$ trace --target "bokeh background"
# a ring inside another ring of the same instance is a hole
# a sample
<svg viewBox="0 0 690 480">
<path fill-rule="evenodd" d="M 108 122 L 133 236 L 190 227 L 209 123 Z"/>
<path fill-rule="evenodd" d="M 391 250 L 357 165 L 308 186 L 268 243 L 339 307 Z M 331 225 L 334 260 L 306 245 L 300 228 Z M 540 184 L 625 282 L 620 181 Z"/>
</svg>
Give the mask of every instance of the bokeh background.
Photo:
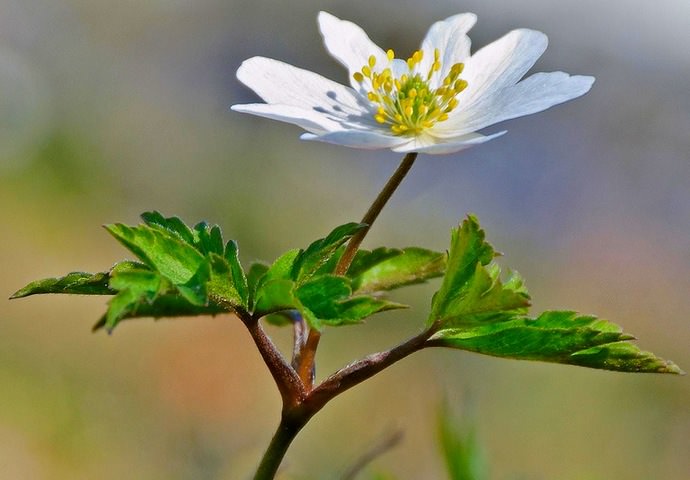
<svg viewBox="0 0 690 480">
<path fill-rule="evenodd" d="M 641 345 L 690 369 L 690 53 L 690 4 L 685 0 L 450 1 L 372 0 L 275 2 L 267 0 L 0 0 L 0 291 L 4 298 L 31 280 L 75 270 L 102 271 L 126 254 L 99 225 L 117 221 L 136 223 L 139 212 L 154 209 L 194 222 L 204 219 L 221 225 L 226 236 L 239 240 L 242 261 L 270 260 L 285 249 L 305 245 L 337 224 L 358 219 L 399 161 L 396 154 L 367 152 L 298 141 L 298 128 L 228 111 L 231 104 L 257 100 L 233 75 L 242 59 L 255 55 L 274 57 L 346 82 L 346 72 L 323 50 L 314 19 L 321 8 L 361 24 L 375 41 L 402 54 L 413 51 L 432 22 L 462 11 L 476 11 L 480 20 L 471 33 L 475 47 L 484 45 L 515 27 L 531 27 L 548 33 L 551 45 L 534 70 L 562 70 L 598 77 L 587 96 L 540 114 L 507 122 L 508 135 L 466 153 L 420 159 L 372 231 L 366 245 L 447 247 L 449 231 L 467 212 L 476 212 L 507 265 L 525 275 L 537 312 L 547 308 L 568 308 L 609 318 L 639 337 Z M 240 479 L 248 477 L 277 425 L 280 399 L 249 337 L 235 318 L 126 322 L 111 335 L 89 333 L 106 299 L 53 296 L 0 302 L 0 479 Z M 563 366 L 502 360 L 440 349 L 416 354 L 334 401 L 310 423 L 288 453 L 283 478 L 333 479 L 381 438 L 398 429 L 406 432 L 403 444 L 375 460 L 368 472 L 387 472 L 401 479 L 444 478 L 433 422 L 444 397 L 459 415 L 471 412 L 495 479 L 610 480 L 687 479 L 690 471 L 690 384 L 687 377 L 619 374 Z M 414 305 L 409 311 L 381 315 L 363 326 L 328 330 L 318 355 L 320 376 L 366 353 L 391 346 L 418 330 L 438 282 L 398 292 L 394 298 Z M 289 331 L 270 330 L 282 346 L 289 344 Z"/>
</svg>

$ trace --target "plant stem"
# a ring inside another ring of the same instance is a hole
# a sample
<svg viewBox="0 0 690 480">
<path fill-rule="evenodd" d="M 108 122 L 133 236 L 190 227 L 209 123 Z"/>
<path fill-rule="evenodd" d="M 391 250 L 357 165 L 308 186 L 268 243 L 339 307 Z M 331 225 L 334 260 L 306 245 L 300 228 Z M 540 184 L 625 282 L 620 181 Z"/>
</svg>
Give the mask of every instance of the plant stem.
<svg viewBox="0 0 690 480">
<path fill-rule="evenodd" d="M 283 414 L 281 421 L 269 445 L 253 478 L 255 480 L 270 480 L 274 479 L 276 473 L 291 443 L 310 417 L 297 420 L 291 419 L 288 415 Z"/>
<path fill-rule="evenodd" d="M 410 152 L 404 157 L 397 169 L 388 181 L 368 210 L 360 222 L 366 224 L 367 226 L 355 234 L 349 241 L 335 269 L 335 275 L 344 275 L 349 268 L 360 245 L 374 222 L 385 205 L 402 181 L 414 163 L 418 154 L 415 152 Z"/>
<path fill-rule="evenodd" d="M 335 268 L 335 275 L 345 275 L 351 264 L 359 247 L 376 219 L 384 207 L 413 165 L 418 155 L 416 152 L 409 152 L 402 160 L 400 164 L 381 191 L 363 217 L 361 223 L 366 224 L 364 228 L 357 232 L 349 241 Z M 297 370 L 300 377 L 310 391 L 313 382 L 313 378 L 315 370 L 315 357 L 321 335 L 318 330 L 310 329 L 307 340 L 299 354 L 300 360 Z"/>
<path fill-rule="evenodd" d="M 299 404 L 305 397 L 307 393 L 302 382 L 293 368 L 285 359 L 277 348 L 266 334 L 257 319 L 252 318 L 249 314 L 240 316 L 256 345 L 276 384 L 281 395 L 284 407 Z"/>
<path fill-rule="evenodd" d="M 315 368 L 315 356 L 321 334 L 313 328 L 304 340 L 303 324 L 296 324 L 292 365 L 288 364 L 260 326 L 257 319 L 246 315 L 240 315 L 255 342 L 276 383 L 283 399 L 283 409 L 280 424 L 269 445 L 254 476 L 254 480 L 272 480 L 289 446 L 302 428 L 332 398 L 410 354 L 424 347 L 426 341 L 433 333 L 432 328 L 386 352 L 371 355 L 335 373 L 314 389 L 313 380 Z M 385 205 L 411 168 L 417 156 L 417 152 L 407 153 L 361 221 L 367 225 L 350 239 L 335 269 L 335 275 L 345 275 L 351 264 L 362 241 Z"/>
<path fill-rule="evenodd" d="M 302 346 L 300 354 L 299 366 L 297 371 L 298 375 L 304 384 L 307 391 L 312 390 L 315 373 L 315 355 L 320 339 L 320 332 L 315 329 L 310 329 L 306 340 Z"/>
<path fill-rule="evenodd" d="M 309 393 L 305 403 L 309 405 L 310 409 L 317 411 L 336 396 L 372 377 L 383 370 L 413 353 L 429 346 L 428 339 L 434 335 L 438 329 L 438 324 L 434 324 L 419 334 L 396 346 L 386 351 L 371 354 L 339 370 L 327 378 Z"/>
<path fill-rule="evenodd" d="M 272 480 L 288 448 L 299 432 L 313 416 L 317 413 L 331 400 L 336 396 L 371 377 L 405 357 L 428 346 L 428 339 L 436 332 L 438 327 L 434 324 L 416 336 L 387 351 L 373 354 L 347 366 L 330 376 L 314 389 L 306 392 L 304 396 L 298 401 L 290 403 L 283 396 L 283 410 L 280 424 L 269 445 L 254 476 L 254 480 Z"/>
</svg>

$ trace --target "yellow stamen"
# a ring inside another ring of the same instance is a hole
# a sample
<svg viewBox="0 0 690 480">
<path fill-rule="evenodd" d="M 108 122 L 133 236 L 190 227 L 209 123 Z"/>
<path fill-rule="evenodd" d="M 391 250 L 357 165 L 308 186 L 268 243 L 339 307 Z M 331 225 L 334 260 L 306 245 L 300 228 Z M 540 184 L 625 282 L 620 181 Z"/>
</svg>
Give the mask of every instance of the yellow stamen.
<svg viewBox="0 0 690 480">
<path fill-rule="evenodd" d="M 428 65 L 428 71 L 422 73 L 417 70 L 421 64 L 425 53 L 421 50 L 415 51 L 406 61 L 408 71 L 397 77 L 393 75 L 390 65 L 396 55 L 390 49 L 385 53 L 389 66 L 377 67 L 377 58 L 373 55 L 368 57 L 367 62 L 360 71 L 353 74 L 354 80 L 362 85 L 370 102 L 376 106 L 375 121 L 380 124 L 387 124 L 394 135 L 414 136 L 448 119 L 450 114 L 459 104 L 458 95 L 467 88 L 467 82 L 459 77 L 465 66 L 461 63 L 453 64 L 442 79 L 437 76 L 442 70 L 441 54 L 438 48 L 433 50 L 433 59 Z"/>
</svg>

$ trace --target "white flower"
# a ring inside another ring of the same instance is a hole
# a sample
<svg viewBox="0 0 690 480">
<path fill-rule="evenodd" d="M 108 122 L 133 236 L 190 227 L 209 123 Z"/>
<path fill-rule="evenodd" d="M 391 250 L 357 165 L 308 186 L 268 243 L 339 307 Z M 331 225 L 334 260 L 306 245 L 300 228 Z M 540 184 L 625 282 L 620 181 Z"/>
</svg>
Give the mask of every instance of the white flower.
<svg viewBox="0 0 690 480">
<path fill-rule="evenodd" d="M 253 57 L 243 62 L 237 72 L 238 79 L 257 93 L 266 103 L 233 105 L 231 109 L 299 125 L 307 131 L 300 138 L 360 148 L 377 149 L 388 148 L 397 152 L 452 153 L 503 135 L 504 131 L 485 136 L 475 132 L 496 123 L 540 111 L 582 95 L 590 89 L 595 78 L 588 76 L 571 76 L 563 72 L 538 73 L 519 81 L 547 48 L 547 36 L 541 32 L 525 29 L 514 30 L 471 55 L 468 32 L 477 19 L 472 13 L 459 14 L 433 24 L 419 48 L 408 60 L 396 59 L 392 50 L 385 51 L 374 44 L 360 27 L 321 11 L 317 20 L 328 52 L 348 69 L 351 87 L 339 84 L 314 73 L 265 57 Z"/>
</svg>

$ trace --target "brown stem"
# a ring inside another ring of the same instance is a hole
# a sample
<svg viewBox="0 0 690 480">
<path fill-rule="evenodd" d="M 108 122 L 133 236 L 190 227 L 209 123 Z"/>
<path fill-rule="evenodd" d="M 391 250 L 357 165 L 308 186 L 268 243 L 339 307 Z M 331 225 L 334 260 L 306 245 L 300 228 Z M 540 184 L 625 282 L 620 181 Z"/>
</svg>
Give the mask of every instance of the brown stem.
<svg viewBox="0 0 690 480">
<path fill-rule="evenodd" d="M 371 354 L 341 369 L 327 378 L 319 385 L 311 391 L 305 403 L 309 406 L 310 410 L 318 411 L 328 402 L 336 396 L 370 378 L 386 368 L 415 352 L 428 346 L 427 341 L 438 329 L 435 324 L 416 336 L 409 339 L 403 343 L 387 351 Z"/>
<path fill-rule="evenodd" d="M 415 152 L 410 152 L 404 157 L 397 169 L 388 181 L 368 210 L 362 219 L 361 223 L 368 225 L 355 234 L 349 241 L 335 269 L 335 275 L 344 275 L 349 268 L 360 245 L 374 222 L 385 205 L 404 178 L 414 163 L 418 154 Z"/>
<path fill-rule="evenodd" d="M 306 342 L 304 343 L 300 353 L 300 357 L 299 366 L 297 370 L 297 374 L 304 384 L 307 391 L 312 390 L 315 373 L 315 356 L 321 336 L 319 331 L 315 329 L 310 329 Z"/>
<path fill-rule="evenodd" d="M 300 397 L 299 401 L 291 402 L 286 402 L 283 394 L 284 405 L 280 424 L 263 457 L 253 480 L 269 480 L 273 479 L 286 452 L 293 440 L 306 423 L 332 399 L 339 394 L 373 376 L 394 363 L 419 350 L 428 346 L 427 341 L 439 328 L 434 324 L 425 331 L 388 351 L 370 355 L 340 370 L 329 377 L 319 386 Z M 301 382 L 295 373 L 296 381 Z M 276 380 L 280 388 L 280 383 Z"/>
<path fill-rule="evenodd" d="M 290 366 L 277 348 L 266 334 L 257 319 L 252 318 L 250 315 L 246 314 L 240 316 L 256 345 L 275 382 L 281 395 L 284 406 L 298 404 L 305 398 L 307 393 L 302 382 L 294 369 Z"/>
<path fill-rule="evenodd" d="M 295 337 L 292 366 L 288 364 L 259 324 L 258 320 L 248 315 L 240 315 L 256 344 L 276 383 L 283 399 L 283 412 L 280 424 L 255 474 L 254 480 L 272 480 L 290 444 L 309 419 L 321 409 L 332 398 L 367 379 L 399 360 L 424 347 L 427 340 L 435 331 L 434 326 L 391 350 L 371 355 L 340 370 L 313 389 L 315 355 L 320 339 L 320 332 L 311 328 L 305 342 L 302 325 L 295 324 Z M 345 275 L 350 266 L 361 243 L 383 208 L 412 166 L 417 156 L 416 151 L 407 154 L 363 217 L 362 222 L 367 225 L 350 239 L 335 269 L 335 275 Z"/>
</svg>

